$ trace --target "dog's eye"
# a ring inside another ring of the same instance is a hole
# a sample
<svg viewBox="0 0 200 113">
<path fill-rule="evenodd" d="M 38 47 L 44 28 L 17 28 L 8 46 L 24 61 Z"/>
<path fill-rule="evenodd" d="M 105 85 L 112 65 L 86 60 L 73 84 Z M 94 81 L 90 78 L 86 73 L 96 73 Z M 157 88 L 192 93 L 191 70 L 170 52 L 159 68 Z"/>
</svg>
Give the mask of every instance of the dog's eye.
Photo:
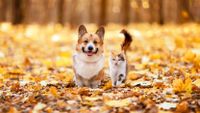
<svg viewBox="0 0 200 113">
<path fill-rule="evenodd" d="M 92 42 L 95 44 L 97 44 L 97 41 Z"/>
<path fill-rule="evenodd" d="M 84 43 L 88 43 L 88 40 L 85 40 Z"/>
<path fill-rule="evenodd" d="M 111 60 L 116 60 L 114 58 Z"/>
</svg>

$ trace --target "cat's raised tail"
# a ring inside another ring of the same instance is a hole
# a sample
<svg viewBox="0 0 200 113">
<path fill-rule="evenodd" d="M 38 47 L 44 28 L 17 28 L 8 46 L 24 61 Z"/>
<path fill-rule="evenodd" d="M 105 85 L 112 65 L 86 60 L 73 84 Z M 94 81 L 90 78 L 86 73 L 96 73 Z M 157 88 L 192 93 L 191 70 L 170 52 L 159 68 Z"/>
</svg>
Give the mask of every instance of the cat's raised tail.
<svg viewBox="0 0 200 113">
<path fill-rule="evenodd" d="M 123 50 L 126 54 L 126 52 L 130 46 L 132 41 L 132 36 L 130 35 L 131 34 L 126 31 L 128 30 L 122 29 L 120 33 L 124 34 L 125 38 L 121 46 L 122 52 Z"/>
</svg>

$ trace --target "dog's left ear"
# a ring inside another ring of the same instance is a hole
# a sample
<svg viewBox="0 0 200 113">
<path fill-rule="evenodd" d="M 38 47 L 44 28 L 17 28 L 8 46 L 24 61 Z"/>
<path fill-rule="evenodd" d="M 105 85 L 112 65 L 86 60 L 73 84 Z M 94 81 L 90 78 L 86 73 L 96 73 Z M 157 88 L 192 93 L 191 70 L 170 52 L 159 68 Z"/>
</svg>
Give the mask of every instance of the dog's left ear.
<svg viewBox="0 0 200 113">
<path fill-rule="evenodd" d="M 99 37 L 103 39 L 104 37 L 105 31 L 104 27 L 100 27 L 96 32 L 96 33 Z"/>
</svg>

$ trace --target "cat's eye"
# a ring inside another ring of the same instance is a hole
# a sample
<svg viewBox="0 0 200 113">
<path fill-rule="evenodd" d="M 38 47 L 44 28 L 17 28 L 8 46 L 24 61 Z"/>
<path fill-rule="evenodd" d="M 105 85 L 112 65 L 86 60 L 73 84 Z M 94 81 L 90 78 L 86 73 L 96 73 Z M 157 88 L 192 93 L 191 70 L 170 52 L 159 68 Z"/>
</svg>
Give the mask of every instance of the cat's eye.
<svg viewBox="0 0 200 113">
<path fill-rule="evenodd" d="M 85 40 L 84 43 L 88 43 L 88 40 Z"/>
<path fill-rule="evenodd" d="M 97 41 L 92 42 L 95 44 L 97 44 Z"/>
<path fill-rule="evenodd" d="M 114 58 L 111 60 L 116 60 Z"/>
</svg>

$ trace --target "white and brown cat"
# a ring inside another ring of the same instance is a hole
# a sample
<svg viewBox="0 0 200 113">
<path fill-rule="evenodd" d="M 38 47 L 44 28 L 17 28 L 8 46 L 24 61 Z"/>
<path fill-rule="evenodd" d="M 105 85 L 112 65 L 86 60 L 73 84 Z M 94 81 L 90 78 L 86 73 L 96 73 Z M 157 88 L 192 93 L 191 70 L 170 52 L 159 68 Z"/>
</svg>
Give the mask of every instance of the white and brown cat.
<svg viewBox="0 0 200 113">
<path fill-rule="evenodd" d="M 123 29 L 120 33 L 124 34 L 125 38 L 124 41 L 121 46 L 121 51 L 119 52 L 111 51 L 111 55 L 109 59 L 109 70 L 112 83 L 112 86 L 116 86 L 120 85 L 126 81 L 126 77 L 128 72 L 128 65 L 126 52 L 127 50 L 130 46 L 132 41 L 132 37 L 127 31 Z"/>
</svg>

